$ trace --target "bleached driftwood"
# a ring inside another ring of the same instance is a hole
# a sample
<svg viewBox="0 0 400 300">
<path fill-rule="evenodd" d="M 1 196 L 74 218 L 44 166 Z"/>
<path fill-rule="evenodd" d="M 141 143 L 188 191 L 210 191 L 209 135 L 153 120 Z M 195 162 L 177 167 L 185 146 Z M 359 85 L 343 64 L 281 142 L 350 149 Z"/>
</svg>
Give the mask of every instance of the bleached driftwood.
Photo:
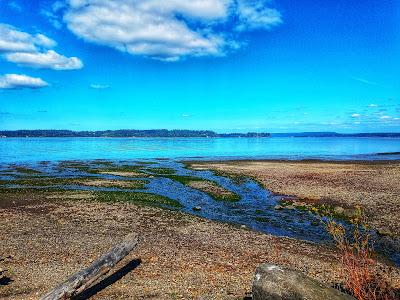
<svg viewBox="0 0 400 300">
<path fill-rule="evenodd" d="M 89 287 L 101 276 L 109 272 L 114 266 L 134 249 L 138 243 L 138 239 L 137 235 L 129 234 L 131 235 L 126 236 L 122 243 L 114 247 L 108 252 L 95 261 L 88 267 L 76 273 L 70 277 L 64 282 L 56 287 L 41 298 L 41 300 L 49 300 L 68 299 L 80 293 Z"/>
</svg>

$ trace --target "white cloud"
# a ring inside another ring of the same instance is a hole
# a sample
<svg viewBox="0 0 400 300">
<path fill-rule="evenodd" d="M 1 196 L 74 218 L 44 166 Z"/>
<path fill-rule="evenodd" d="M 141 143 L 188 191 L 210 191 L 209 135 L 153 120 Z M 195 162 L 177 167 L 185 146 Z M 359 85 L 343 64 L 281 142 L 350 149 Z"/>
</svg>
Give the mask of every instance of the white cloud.
<svg viewBox="0 0 400 300">
<path fill-rule="evenodd" d="M 42 8 L 40 12 L 42 16 L 46 17 L 47 21 L 55 28 L 57 29 L 61 29 L 62 28 L 62 24 L 59 17 L 58 12 L 62 10 L 66 7 L 66 3 L 62 1 L 55 1 L 51 6 L 47 5 L 46 5 Z"/>
<path fill-rule="evenodd" d="M 31 77 L 26 75 L 12 74 L 7 74 L 5 75 L 0 77 L 0 89 L 22 89 L 26 88 L 31 89 L 35 89 L 42 88 L 48 86 L 48 83 L 44 81 L 40 78 Z"/>
<path fill-rule="evenodd" d="M 50 38 L 40 33 L 34 35 L 19 30 L 7 24 L 0 24 L 0 52 L 7 61 L 15 63 L 22 66 L 37 68 L 46 68 L 56 70 L 66 70 L 79 69 L 83 67 L 83 63 L 76 57 L 71 57 L 69 58 L 58 53 L 51 49 L 57 46 L 56 42 Z"/>
<path fill-rule="evenodd" d="M 355 113 L 351 115 L 351 117 L 356 118 L 362 117 L 360 116 L 362 115 Z"/>
<path fill-rule="evenodd" d="M 241 21 L 239 25 L 237 26 L 237 30 L 241 31 L 250 30 L 260 29 L 264 29 L 268 30 L 282 23 L 282 17 L 279 11 L 271 8 L 265 7 L 265 1 L 255 0 L 238 0 L 238 16 Z"/>
<path fill-rule="evenodd" d="M 9 25 L 0 23 L 0 52 L 12 52 L 16 51 L 21 52 L 32 52 L 37 51 L 41 48 L 51 48 L 56 46 L 56 42 L 42 34 L 33 35 L 20 31 Z"/>
<path fill-rule="evenodd" d="M 42 34 L 38 34 L 35 36 L 35 40 L 36 44 L 42 46 L 46 48 L 52 48 L 58 45 L 57 44 L 54 40 L 53 40 L 49 38 Z"/>
<path fill-rule="evenodd" d="M 90 84 L 90 88 L 100 90 L 102 90 L 110 88 L 110 86 L 109 85 L 101 84 Z"/>
<path fill-rule="evenodd" d="M 384 116 L 380 117 L 380 119 L 391 119 L 391 117 L 389 116 Z"/>
<path fill-rule="evenodd" d="M 55 1 L 52 5 L 51 7 L 54 12 L 57 12 L 66 7 L 66 4 L 62 1 Z"/>
<path fill-rule="evenodd" d="M 246 2 L 233 0 L 150 0 L 146 1 L 132 0 L 121 1 L 113 0 L 69 0 L 64 20 L 71 31 L 84 40 L 107 46 L 135 55 L 141 55 L 168 61 L 176 61 L 185 56 L 221 56 L 234 49 L 239 48 L 241 44 L 232 36 L 232 32 L 227 29 L 223 30 L 221 25 L 231 25 L 243 31 L 257 29 L 268 29 L 281 23 L 281 17 L 278 11 L 267 7 L 268 0 L 250 0 Z"/>
<path fill-rule="evenodd" d="M 367 79 L 356 77 L 351 77 L 351 79 L 355 80 L 362 83 L 369 85 L 377 85 L 377 83 L 372 81 L 367 80 Z"/>
<path fill-rule="evenodd" d="M 40 52 L 28 53 L 19 52 L 7 54 L 5 56 L 6 60 L 15 63 L 19 65 L 24 66 L 35 68 L 44 68 L 58 70 L 69 70 L 80 69 L 83 67 L 83 63 L 76 57 L 71 57 L 69 58 L 59 54 L 53 50 L 48 50 L 47 52 L 41 53 Z"/>
<path fill-rule="evenodd" d="M 370 108 L 374 107 L 378 107 L 378 105 L 374 104 L 369 104 L 368 107 L 372 107 Z"/>
</svg>

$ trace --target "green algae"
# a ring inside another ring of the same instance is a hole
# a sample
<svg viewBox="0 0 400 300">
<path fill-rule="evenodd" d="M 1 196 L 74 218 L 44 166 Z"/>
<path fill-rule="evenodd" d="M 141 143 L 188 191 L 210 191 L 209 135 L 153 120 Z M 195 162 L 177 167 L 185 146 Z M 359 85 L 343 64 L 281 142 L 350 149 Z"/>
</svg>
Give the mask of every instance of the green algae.
<svg viewBox="0 0 400 300">
<path fill-rule="evenodd" d="M 102 192 L 94 192 L 95 200 L 105 202 L 129 202 L 150 205 L 154 206 L 165 205 L 176 208 L 181 208 L 182 206 L 179 201 L 171 199 L 167 197 L 151 193 L 137 192 L 109 191 L 111 192 L 100 191 Z"/>
<path fill-rule="evenodd" d="M 105 179 L 94 177 L 78 177 L 64 178 L 42 177 L 25 177 L 21 178 L 12 180 L 0 180 L 0 185 L 13 185 L 33 187 L 63 186 L 83 186 L 100 188 L 104 187 L 105 188 L 132 189 L 144 189 L 149 182 L 148 180 L 110 180 L 110 183 L 105 182 L 101 183 L 101 182 L 97 185 L 91 182 L 98 180 L 103 181 L 108 181 Z M 126 186 L 119 184 L 120 183 L 126 184 Z"/>
<path fill-rule="evenodd" d="M 153 173 L 157 175 L 172 175 L 176 173 L 177 172 L 173 169 L 169 168 L 146 168 L 145 170 Z"/>
<path fill-rule="evenodd" d="M 39 171 L 31 168 L 20 166 L 16 166 L 12 168 L 19 173 L 25 174 L 29 174 L 36 175 L 34 174 L 39 174 L 43 173 Z"/>
</svg>

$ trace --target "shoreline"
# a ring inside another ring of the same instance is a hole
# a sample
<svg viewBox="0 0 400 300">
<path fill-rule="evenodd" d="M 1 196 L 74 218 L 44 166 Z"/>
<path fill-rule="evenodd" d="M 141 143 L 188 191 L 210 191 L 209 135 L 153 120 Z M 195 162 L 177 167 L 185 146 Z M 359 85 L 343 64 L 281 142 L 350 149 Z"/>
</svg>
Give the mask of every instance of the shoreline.
<svg viewBox="0 0 400 300">
<path fill-rule="evenodd" d="M 363 156 L 360 157 L 360 159 L 347 159 L 347 157 L 352 157 L 345 155 L 341 156 L 337 156 L 338 158 L 334 160 L 331 156 L 324 158 L 268 158 L 264 158 L 260 157 L 250 158 L 245 157 L 241 158 L 217 158 L 195 157 L 188 158 L 186 159 L 178 158 L 177 161 L 186 164 L 205 163 L 203 162 L 212 163 L 221 163 L 262 162 L 297 163 L 295 162 L 304 163 L 322 163 L 353 164 L 383 164 L 400 163 L 400 159 L 397 158 L 400 157 L 400 152 L 383 153 L 367 154 L 364 156 L 374 156 L 372 157 L 381 156 L 397 156 L 393 159 L 383 159 L 379 160 L 375 159 L 367 159 Z"/>
<path fill-rule="evenodd" d="M 70 191 L 54 198 L 54 191 L 31 192 L 28 188 L 0 194 L 0 224 L 5 243 L 0 243 L 0 256 L 12 255 L 11 259 L 1 263 L 1 267 L 8 269 L 12 282 L 0 290 L 0 297 L 7 299 L 35 299 L 76 271 L 87 265 L 121 240 L 123 236 L 131 232 L 141 233 L 141 241 L 138 248 L 125 260 L 118 265 L 117 269 L 122 268 L 134 260 L 141 260 L 140 264 L 113 284 L 99 291 L 95 298 L 127 298 L 186 299 L 205 297 L 223 299 L 242 299 L 251 293 L 251 284 L 256 266 L 264 262 L 274 263 L 299 270 L 320 281 L 332 286 L 342 282 L 338 252 L 332 246 L 286 237 L 280 237 L 228 222 L 212 220 L 187 213 L 131 202 L 98 202 L 85 193 Z M 356 162 L 249 160 L 234 161 L 202 161 L 192 162 L 207 170 L 221 171 L 230 176 L 245 176 L 255 178 L 271 191 L 297 191 L 309 196 L 327 191 L 331 199 L 338 197 L 342 202 L 361 191 L 372 199 L 378 199 L 379 203 L 364 203 L 373 211 L 374 205 L 384 203 L 383 207 L 378 205 L 371 223 L 380 225 L 383 219 L 396 230 L 399 213 L 396 206 L 399 202 L 400 189 L 397 185 L 400 175 L 400 162 Z M 380 260 L 379 265 L 388 269 L 392 286 L 400 289 L 400 269 Z M 168 175 L 168 170 L 155 166 L 154 170 Z M 33 179 L 36 175 L 30 169 L 20 170 L 30 173 Z M 69 166 L 84 167 L 83 165 L 70 162 Z M 295 193 L 276 193 L 283 195 L 292 195 Z M 100 159 L 96 163 L 109 163 Z M 78 160 L 90 164 L 91 160 Z M 47 180 L 55 180 L 50 175 Z M 145 169 L 151 166 L 144 164 Z"/>
<path fill-rule="evenodd" d="M 381 164 L 400 163 L 400 152 L 382 152 L 384 153 L 379 153 L 356 155 L 343 155 L 320 157 L 303 157 L 305 158 L 297 157 L 290 158 L 284 157 L 278 157 L 274 158 L 268 157 L 238 157 L 234 156 L 222 157 L 204 157 L 206 156 L 178 157 L 173 158 L 167 157 L 143 158 L 120 159 L 112 158 L 96 158 L 74 159 L 35 160 L 24 160 L 0 161 L 0 166 L 9 165 L 38 164 L 46 162 L 47 163 L 53 163 L 69 161 L 84 162 L 95 161 L 117 161 L 134 162 L 158 161 L 169 160 L 185 164 L 186 165 L 191 163 L 210 162 L 221 163 L 228 162 L 232 163 L 249 162 L 275 162 L 290 163 L 294 162 L 314 163 L 318 163 L 363 164 Z M 383 159 L 383 157 L 392 157 L 390 158 Z M 360 157 L 356 159 L 353 157 Z"/>
</svg>

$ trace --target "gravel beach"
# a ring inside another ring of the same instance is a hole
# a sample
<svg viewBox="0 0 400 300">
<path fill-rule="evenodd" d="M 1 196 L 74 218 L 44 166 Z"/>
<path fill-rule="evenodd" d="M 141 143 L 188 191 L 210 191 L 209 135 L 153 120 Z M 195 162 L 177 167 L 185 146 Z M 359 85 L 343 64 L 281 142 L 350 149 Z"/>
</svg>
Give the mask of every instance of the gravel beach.
<svg viewBox="0 0 400 300">
<path fill-rule="evenodd" d="M 27 189 L 0 192 L 0 225 L 2 229 L 0 248 L 0 257 L 8 257 L 0 264 L 12 281 L 7 285 L 0 286 L 0 299 L 36 299 L 75 272 L 82 269 L 122 240 L 124 236 L 132 232 L 140 234 L 140 245 L 109 274 L 87 292 L 95 299 L 245 299 L 251 295 L 251 285 L 256 265 L 265 262 L 275 263 L 300 270 L 320 281 L 332 285 L 337 285 L 342 281 L 337 252 L 332 247 L 259 233 L 243 227 L 211 221 L 176 211 L 123 202 L 99 202 L 94 200 L 90 192 L 69 191 L 60 195 L 51 191 Z M 230 174 L 251 176 L 273 191 L 278 193 L 318 199 L 327 197 L 344 205 L 351 205 L 359 199 L 371 215 L 370 223 L 385 230 L 398 231 L 399 202 L 399 190 L 397 183 L 399 179 L 400 163 L 355 163 L 243 161 L 239 162 L 211 162 L 191 163 L 192 168 L 211 169 Z M 392 286 L 400 289 L 400 270 L 387 266 Z"/>
</svg>

